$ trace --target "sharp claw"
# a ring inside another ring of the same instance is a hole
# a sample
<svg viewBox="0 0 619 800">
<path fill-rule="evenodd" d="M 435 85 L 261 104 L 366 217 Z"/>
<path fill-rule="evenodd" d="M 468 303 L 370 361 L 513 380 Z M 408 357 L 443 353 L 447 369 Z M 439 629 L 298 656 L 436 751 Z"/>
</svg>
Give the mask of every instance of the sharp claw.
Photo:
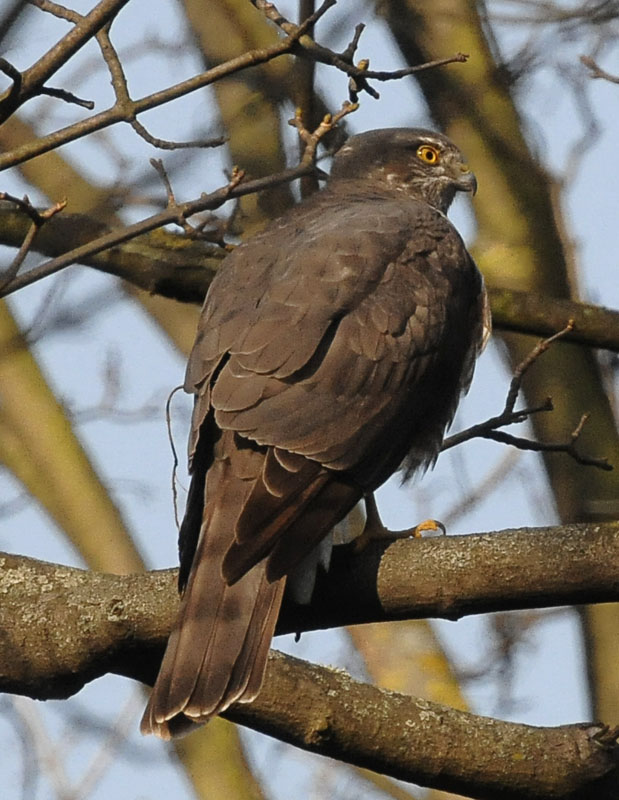
<svg viewBox="0 0 619 800">
<path fill-rule="evenodd" d="M 413 529 L 412 536 L 415 538 L 423 538 L 423 533 L 427 531 L 437 533 L 435 532 L 440 531 L 440 535 L 446 535 L 446 529 L 444 524 L 438 520 L 428 519 L 420 523 Z"/>
<path fill-rule="evenodd" d="M 365 525 L 361 535 L 354 540 L 354 553 L 360 552 L 373 540 L 385 541 L 409 538 L 422 538 L 425 532 L 442 535 L 446 535 L 446 529 L 444 524 L 438 520 L 427 519 L 420 523 L 411 530 L 392 531 L 385 526 L 380 518 L 374 495 L 370 494 L 365 497 L 365 502 L 367 515 Z"/>
</svg>

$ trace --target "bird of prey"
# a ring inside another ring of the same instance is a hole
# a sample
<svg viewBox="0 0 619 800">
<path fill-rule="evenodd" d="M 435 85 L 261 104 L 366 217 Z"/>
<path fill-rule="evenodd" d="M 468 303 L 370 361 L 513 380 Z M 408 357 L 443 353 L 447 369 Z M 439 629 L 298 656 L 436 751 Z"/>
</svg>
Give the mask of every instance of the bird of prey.
<svg viewBox="0 0 619 800">
<path fill-rule="evenodd" d="M 142 731 L 166 738 L 188 731 L 237 702 L 250 702 L 259 693 L 286 581 L 352 508 L 400 468 L 406 477 L 434 462 L 461 393 L 468 388 L 484 334 L 486 307 L 482 278 L 446 213 L 457 191 L 475 192 L 476 181 L 456 146 L 445 136 L 425 130 L 400 128 L 371 131 L 351 137 L 335 155 L 327 186 L 236 248 L 224 261 L 207 293 L 187 371 L 185 389 L 196 395 L 189 446 L 191 482 L 179 540 L 181 605 L 142 724 Z"/>
</svg>

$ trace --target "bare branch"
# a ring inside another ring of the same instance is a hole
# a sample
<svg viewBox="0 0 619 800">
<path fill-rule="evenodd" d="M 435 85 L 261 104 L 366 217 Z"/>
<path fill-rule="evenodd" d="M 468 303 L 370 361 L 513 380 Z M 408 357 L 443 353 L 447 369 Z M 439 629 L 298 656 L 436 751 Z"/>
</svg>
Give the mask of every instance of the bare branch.
<svg viewBox="0 0 619 800">
<path fill-rule="evenodd" d="M 220 146 L 225 143 L 226 138 L 222 136 L 216 138 L 195 140 L 187 142 L 174 142 L 158 138 L 151 135 L 142 123 L 138 121 L 132 111 L 133 103 L 129 94 L 126 77 L 120 60 L 110 38 L 108 29 L 105 28 L 98 32 L 96 37 L 104 60 L 109 70 L 112 84 L 116 98 L 116 106 L 126 111 L 127 119 L 136 133 L 148 143 L 159 149 L 171 150 L 185 148 L 199 147 L 199 148 Z"/>
<path fill-rule="evenodd" d="M 254 49 L 189 79 L 134 101 L 128 98 L 118 101 L 105 111 L 43 137 L 27 143 L 0 157 L 0 170 L 17 165 L 69 142 L 122 121 L 132 124 L 139 114 L 209 85 L 223 77 L 271 60 L 285 54 L 304 56 L 336 67 L 355 79 L 357 90 L 363 88 L 375 97 L 379 94 L 364 83 L 368 77 L 380 80 L 390 80 L 443 64 L 466 61 L 466 57 L 462 54 L 393 72 L 370 72 L 364 64 L 356 66 L 346 62 L 351 45 L 342 54 L 338 54 L 316 43 L 307 32 L 318 19 L 334 4 L 334 0 L 326 0 L 319 9 L 300 25 L 294 25 L 281 17 L 273 4 L 262 0 L 252 0 L 257 7 L 263 10 L 268 19 L 279 19 L 280 27 L 287 33 L 286 37 L 270 47 Z M 31 77 L 28 70 L 22 77 L 24 86 Z M 0 109 L 5 100 L 0 98 Z M 116 0 L 117 5 L 122 5 L 121 0 Z M 23 87 L 20 96 L 27 91 Z M 107 4 L 112 5 L 111 0 L 107 0 Z M 143 135 L 143 127 L 138 132 Z"/>
<path fill-rule="evenodd" d="M 144 238 L 144 245 L 147 250 L 142 258 L 134 242 L 129 249 L 120 244 L 111 252 L 82 256 L 83 263 L 120 277 L 150 292 L 186 302 L 201 304 L 214 271 L 207 268 L 209 259 L 223 258 L 224 252 L 201 250 L 186 240 L 180 252 L 176 235 L 170 234 L 170 246 L 166 247 L 165 239 L 160 238 L 149 245 Z M 619 312 L 604 307 L 527 292 L 502 289 L 489 289 L 494 328 L 498 330 L 512 330 L 528 334 L 549 335 L 561 328 L 570 319 L 575 319 L 575 327 L 563 337 L 566 341 L 619 352 Z M 68 246 L 80 244 L 107 229 L 101 223 L 83 215 L 64 214 L 59 218 L 52 220 L 41 230 L 35 241 L 34 249 L 48 256 L 58 255 L 59 243 Z M 13 209 L 0 206 L 0 243 L 19 247 L 28 230 Z M 202 235 L 201 239 L 219 242 L 221 237 L 213 238 Z M 185 263 L 179 268 L 179 256 Z"/>
<path fill-rule="evenodd" d="M 333 116 L 327 114 L 316 130 L 310 135 L 306 130 L 307 142 L 301 161 L 297 167 L 288 169 L 278 174 L 243 183 L 244 174 L 241 170 L 235 169 L 228 184 L 212 193 L 202 195 L 196 200 L 178 203 L 175 199 L 168 181 L 166 188 L 169 203 L 165 210 L 132 225 L 111 231 L 84 245 L 75 248 L 67 253 L 30 270 L 25 274 L 15 278 L 0 291 L 0 297 L 8 295 L 22 288 L 57 272 L 65 267 L 170 223 L 175 223 L 185 228 L 186 219 L 199 212 L 218 208 L 229 199 L 256 192 L 279 183 L 287 182 L 311 173 L 315 169 L 314 164 L 316 149 L 322 137 L 336 125 L 339 120 L 356 109 L 354 104 L 344 103 L 342 109 Z M 155 161 L 152 162 L 160 175 L 165 175 L 162 165 Z M 299 127 L 300 121 L 295 120 L 291 123 Z"/>
<path fill-rule="evenodd" d="M 317 666 L 273 651 L 269 658 L 264 688 L 252 704 L 238 704 L 223 715 L 301 748 L 400 779 L 482 800 L 601 800 L 614 800 L 619 790 L 616 730 L 596 723 L 540 728 L 481 717 L 422 699 L 407 696 L 358 682 L 341 670 Z"/>
<path fill-rule="evenodd" d="M 486 612 L 619 600 L 619 524 L 614 522 L 531 529 L 525 528 L 492 533 L 399 540 L 390 544 L 373 542 L 356 555 L 348 545 L 336 548 L 329 574 L 320 573 L 311 606 L 284 603 L 277 630 L 279 634 L 369 622 L 432 617 L 450 619 Z M 178 609 L 177 570 L 123 576 L 95 573 L 5 554 L 0 561 L 0 589 L 4 598 L 0 608 L 0 627 L 4 637 L 0 655 L 0 691 L 11 691 L 35 697 L 67 697 L 95 675 L 109 670 L 141 679 L 154 678 L 157 665 L 135 657 L 136 650 L 161 653 Z"/>
<path fill-rule="evenodd" d="M 295 50 L 299 38 L 304 35 L 311 23 L 307 21 L 297 27 L 285 38 L 268 48 L 256 48 L 189 79 L 135 101 L 129 99 L 118 101 L 108 110 L 16 148 L 10 153 L 0 156 L 0 170 L 17 165 L 69 142 L 122 121 L 131 123 L 139 114 L 207 86 L 225 76 L 233 74 L 249 67 L 264 63 Z M 106 5 L 110 20 L 128 0 L 103 0 L 87 17 L 79 18 L 84 22 L 93 16 L 99 8 Z M 22 75 L 22 95 L 26 93 L 25 87 L 28 81 L 34 83 L 30 70 Z M 329 0 L 315 13 L 321 16 L 333 4 L 333 0 Z M 90 36 L 100 30 L 108 19 L 106 18 L 103 23 L 95 26 L 92 19 Z M 32 74 L 37 76 L 44 72 L 40 69 Z M 6 100 L 0 97 L 0 109 Z M 7 115 L 16 109 L 5 109 Z M 119 77 L 115 88 L 121 86 Z M 80 27 L 80 23 L 75 25 L 74 32 Z M 114 64 L 111 58 L 107 67 Z M 48 0 L 36 0 L 38 4 Z M 31 69 L 36 68 L 44 59 Z"/>
<path fill-rule="evenodd" d="M 180 142 L 162 139 L 154 136 L 137 120 L 132 120 L 131 125 L 135 132 L 148 143 L 159 149 L 166 150 L 171 150 L 197 148 L 212 148 L 221 146 L 226 143 L 228 137 L 224 136 L 191 140 L 184 142 Z"/>
<path fill-rule="evenodd" d="M 5 101 L 9 103 L 16 103 L 21 90 L 22 82 L 22 74 L 11 64 L 5 58 L 0 58 L 0 71 L 7 75 L 12 80 L 12 84 L 5 96 Z"/>
<path fill-rule="evenodd" d="M 516 366 L 510 385 L 505 406 L 505 411 L 509 413 L 513 412 L 516 401 L 521 388 L 522 380 L 525 374 L 538 358 L 550 348 L 552 344 L 567 335 L 574 327 L 574 321 L 570 319 L 563 328 L 546 339 L 540 340 L 532 350 L 521 363 Z"/>
<path fill-rule="evenodd" d="M 533 292 L 516 291 L 507 289 L 490 288 L 488 291 L 491 303 L 493 326 L 498 329 L 548 336 L 563 328 L 571 318 L 574 322 L 574 328 L 564 336 L 564 340 L 619 352 L 619 312 L 614 310 L 566 299 L 537 294 Z"/>
<path fill-rule="evenodd" d="M 582 55 L 580 58 L 581 63 L 590 70 L 590 77 L 593 79 L 603 79 L 616 84 L 619 84 L 619 76 L 611 74 L 600 68 L 593 58 L 589 56 Z"/>
<path fill-rule="evenodd" d="M 31 218 L 32 223 L 12 263 L 4 273 L 0 275 L 0 294 L 15 278 L 26 256 L 31 248 L 37 233 L 44 223 L 66 207 L 66 199 L 41 212 L 32 206 L 27 196 L 21 199 L 0 191 L 0 200 L 7 200 L 14 203 Z"/>
<path fill-rule="evenodd" d="M 324 135 L 335 128 L 342 118 L 358 109 L 358 103 L 345 102 L 339 112 L 334 115 L 329 114 L 325 115 L 318 127 L 312 132 L 308 131 L 304 126 L 302 120 L 302 111 L 298 109 L 293 119 L 289 120 L 289 125 L 296 128 L 299 134 L 301 141 L 305 144 L 305 148 L 301 158 L 301 163 L 308 165 L 313 164 L 315 160 L 317 148 L 320 141 Z"/>
<path fill-rule="evenodd" d="M 162 161 L 159 159 L 150 159 L 150 163 L 161 179 L 165 187 L 167 202 L 166 208 L 175 214 L 175 221 L 182 229 L 186 236 L 195 239 L 204 238 L 212 241 L 212 236 L 208 233 L 203 232 L 204 227 L 209 224 L 209 219 L 205 220 L 196 226 L 190 224 L 182 214 L 174 193 L 170 180 Z M 235 168 L 232 173 L 229 184 L 232 188 L 240 183 L 244 176 L 244 172 Z M 223 248 L 227 247 L 223 241 L 223 230 L 218 235 L 219 243 Z"/>
<path fill-rule="evenodd" d="M 574 327 L 574 321 L 570 319 L 564 328 L 546 339 L 540 341 L 514 371 L 503 411 L 499 414 L 445 439 L 441 449 L 446 450 L 474 438 L 484 438 L 511 445 L 520 449 L 541 452 L 564 452 L 581 465 L 592 466 L 608 471 L 614 469 L 606 458 L 596 458 L 585 456 L 578 452 L 576 444 L 589 414 L 583 414 L 578 424 L 565 442 L 538 442 L 509 434 L 498 429 L 516 423 L 521 423 L 534 414 L 553 410 L 552 398 L 548 397 L 542 404 L 515 411 L 515 405 L 520 392 L 523 378 L 527 371 L 544 352 L 556 341 L 570 333 Z"/>
<path fill-rule="evenodd" d="M 232 708 L 228 717 L 300 746 L 395 776 L 481 798 L 557 799 L 615 798 L 617 786 L 615 732 L 601 725 L 542 729 L 490 720 L 354 682 L 346 675 L 272 653 L 264 689 L 253 705 Z M 454 618 L 466 613 L 619 599 L 619 523 L 601 523 L 475 535 L 400 541 L 387 546 L 371 545 L 355 556 L 346 548 L 338 548 L 331 572 L 320 576 L 314 603 L 306 608 L 287 603 L 277 631 L 303 630 L 364 621 L 433 616 Z M 178 605 L 174 570 L 126 576 L 95 573 L 7 555 L 0 560 L 0 629 L 4 634 L 0 657 L 0 690 L 38 697 L 66 697 L 97 676 L 110 672 L 152 682 Z M 593 788 L 587 783 L 608 773 L 613 795 L 602 782 Z M 516 761 L 503 751 L 523 754 Z M 539 757 L 552 751 L 553 759 Z"/>
<path fill-rule="evenodd" d="M 585 423 L 589 417 L 589 414 L 583 414 L 577 426 L 565 442 L 538 442 L 509 434 L 503 431 L 491 430 L 478 434 L 479 436 L 516 447 L 520 449 L 538 452 L 561 452 L 570 456 L 579 464 L 586 466 L 593 466 L 606 471 L 612 471 L 613 467 L 606 458 L 597 458 L 586 456 L 578 452 L 576 445 L 577 440 Z"/>
<path fill-rule="evenodd" d="M 369 60 L 363 59 L 358 65 L 354 65 L 352 60 L 357 49 L 360 37 L 364 29 L 364 25 L 356 25 L 353 38 L 343 53 L 337 53 L 319 44 L 308 35 L 298 36 L 298 47 L 294 49 L 294 54 L 308 57 L 318 62 L 334 66 L 349 75 L 351 79 L 350 89 L 351 101 L 356 102 L 358 92 L 365 91 L 376 100 L 380 94 L 366 82 L 368 78 L 383 81 L 395 80 L 425 70 L 453 63 L 462 63 L 467 61 L 468 55 L 462 53 L 423 64 L 392 71 L 369 71 Z M 300 26 L 296 26 L 284 17 L 270 0 L 250 0 L 269 19 L 289 35 L 303 27 L 303 34 L 331 7 L 336 4 L 336 0 L 326 0 L 317 11 L 313 14 Z"/>
<path fill-rule="evenodd" d="M 287 170 L 275 176 L 253 180 L 240 185 L 234 176 L 229 184 L 212 193 L 203 195 L 199 198 L 166 209 L 133 225 L 111 231 L 84 245 L 77 247 L 65 254 L 42 264 L 32 269 L 25 274 L 16 278 L 0 292 L 0 296 L 6 296 L 24 287 L 53 274 L 70 265 L 170 223 L 179 223 L 180 220 L 202 211 L 218 208 L 229 199 L 258 191 L 281 182 L 290 181 L 309 173 L 313 166 L 302 164 L 295 168 Z"/>
<path fill-rule="evenodd" d="M 116 104 L 107 110 L 16 148 L 9 153 L 0 156 L 0 170 L 15 166 L 67 143 L 120 122 L 129 122 L 141 113 L 164 104 L 209 85 L 227 75 L 233 74 L 249 67 L 264 63 L 292 50 L 294 42 L 286 39 L 269 48 L 260 48 L 249 51 L 231 60 L 186 80 L 132 102 L 128 108 Z"/>
<path fill-rule="evenodd" d="M 94 101 L 84 99 L 78 97 L 74 94 L 64 89 L 49 87 L 42 87 L 37 94 L 53 97 L 64 101 L 70 104 L 74 104 L 87 109 L 90 110 L 94 109 L 95 105 Z"/>
<path fill-rule="evenodd" d="M 0 123 L 6 120 L 12 113 L 29 99 L 41 93 L 47 80 L 104 26 L 112 21 L 128 0 L 101 0 L 87 15 L 81 16 L 46 0 L 32 0 L 34 4 L 45 10 L 56 14 L 74 22 L 74 27 L 39 60 L 22 74 L 19 92 L 14 91 L 15 84 L 0 97 Z M 67 93 L 62 99 L 67 100 L 71 93 Z M 62 94 L 64 90 L 51 90 Z"/>
<path fill-rule="evenodd" d="M 539 342 L 519 365 L 515 368 L 506 399 L 503 411 L 499 414 L 445 439 L 441 449 L 444 451 L 471 439 L 481 437 L 487 437 L 487 433 L 512 424 L 525 421 L 533 414 L 553 410 L 552 400 L 548 396 L 542 404 L 520 410 L 514 411 L 515 405 L 521 388 L 522 380 L 527 371 L 535 362 L 551 345 L 556 340 L 563 337 L 573 329 L 573 321 L 570 320 L 562 330 L 548 338 Z"/>
<path fill-rule="evenodd" d="M 32 4 L 35 5 L 42 10 L 58 18 L 76 24 L 84 17 L 77 12 L 51 0 L 32 0 Z"/>
<path fill-rule="evenodd" d="M 290 22 L 284 17 L 270 0 L 250 0 L 255 7 L 263 13 L 265 17 L 282 29 L 288 35 L 304 36 L 313 27 L 328 10 L 337 4 L 337 0 L 324 0 L 320 7 L 309 16 L 299 25 Z"/>
<path fill-rule="evenodd" d="M 222 247 L 206 243 L 205 237 L 199 241 L 160 229 L 156 234 L 148 233 L 113 249 L 83 257 L 83 263 L 99 270 L 122 278 L 151 293 L 174 298 L 183 302 L 201 303 L 214 273 L 226 251 Z M 111 228 L 99 220 L 85 215 L 65 213 L 54 218 L 41 228 L 33 246 L 47 256 L 53 258 L 110 232 Z M 2 243 L 19 248 L 29 229 L 30 221 L 23 212 L 6 203 L 0 203 Z"/>
</svg>

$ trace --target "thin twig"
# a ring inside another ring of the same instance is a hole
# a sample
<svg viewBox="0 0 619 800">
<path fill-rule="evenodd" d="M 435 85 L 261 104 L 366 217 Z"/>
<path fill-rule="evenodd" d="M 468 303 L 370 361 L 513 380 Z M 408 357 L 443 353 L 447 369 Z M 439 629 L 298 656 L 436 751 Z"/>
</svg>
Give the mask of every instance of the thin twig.
<svg viewBox="0 0 619 800">
<path fill-rule="evenodd" d="M 32 66 L 22 73 L 19 93 L 14 92 L 12 87 L 0 97 L 0 123 L 4 121 L 29 99 L 41 94 L 47 80 L 54 74 L 103 27 L 112 21 L 128 0 L 100 0 L 90 12 L 83 16 L 48 0 L 31 0 L 33 5 L 73 23 L 73 28 Z M 76 102 L 71 94 L 62 95 L 62 90 L 53 90 L 61 93 L 53 95 L 65 100 L 71 96 L 70 102 Z"/>
<path fill-rule="evenodd" d="M 277 58 L 281 55 L 290 53 L 295 49 L 298 39 L 305 33 L 307 25 L 303 23 L 284 39 L 267 48 L 256 48 L 184 81 L 134 101 L 129 98 L 122 103 L 117 101 L 108 109 L 48 135 L 27 143 L 0 157 L 0 170 L 17 165 L 69 142 L 78 139 L 122 121 L 131 123 L 139 114 L 169 102 L 213 83 L 224 77 Z M 101 30 L 114 16 L 128 0 L 104 0 L 87 16 L 89 17 L 102 5 L 107 6 L 108 15 L 103 23 L 98 17 L 98 25 L 91 21 L 91 36 Z M 31 76 L 28 70 L 22 77 L 24 84 Z M 0 109 L 5 101 L 6 97 L 0 100 Z M 7 110 L 6 116 L 16 109 Z M 37 0 L 37 5 L 41 4 L 42 0 Z M 80 26 L 76 24 L 74 31 Z M 117 83 L 115 89 L 121 84 Z"/>
<path fill-rule="evenodd" d="M 70 104 L 74 104 L 87 109 L 90 110 L 94 109 L 95 105 L 94 101 L 83 99 L 64 89 L 43 86 L 39 89 L 38 94 L 60 99 Z"/>
<path fill-rule="evenodd" d="M 287 35 L 268 48 L 256 48 L 191 78 L 136 100 L 117 101 L 110 108 L 48 135 L 26 143 L 0 156 L 0 170 L 17 165 L 91 133 L 121 122 L 132 124 L 136 117 L 146 111 L 170 102 L 242 70 L 262 64 L 286 54 L 293 54 L 334 66 L 354 78 L 358 90 L 363 89 L 376 98 L 379 94 L 367 84 L 365 79 L 392 80 L 424 69 L 467 60 L 463 54 L 392 72 L 373 72 L 351 63 L 347 62 L 353 43 L 356 48 L 360 32 L 356 31 L 351 44 L 340 54 L 318 44 L 307 34 L 313 25 L 335 4 L 333 0 L 326 0 L 317 11 L 298 26 L 283 19 L 273 4 L 263 0 L 251 0 L 268 18 L 279 24 Z M 107 0 L 107 21 L 111 20 L 126 0 Z M 99 18 L 89 21 L 92 35 L 100 31 L 105 24 Z M 24 84 L 28 81 L 34 86 L 34 76 L 38 80 L 39 72 L 26 71 L 22 76 Z M 45 78 L 59 66 L 46 64 Z M 31 91 L 36 95 L 42 81 Z M 91 14 L 81 19 L 84 25 Z M 22 89 L 20 97 L 25 96 L 26 89 Z M 7 100 L 6 95 L 0 103 Z"/>
<path fill-rule="evenodd" d="M 602 79 L 619 85 L 619 76 L 611 74 L 600 68 L 593 58 L 589 56 L 581 55 L 580 58 L 581 63 L 590 70 L 590 77 L 593 79 Z"/>
<path fill-rule="evenodd" d="M 61 5 L 50 0 L 29 0 L 31 4 L 36 6 L 40 9 L 60 19 L 76 24 L 82 20 L 84 16 L 73 10 Z"/>
<path fill-rule="evenodd" d="M 478 435 L 484 438 L 511 445 L 523 450 L 528 450 L 538 452 L 562 452 L 571 456 L 577 463 L 587 466 L 594 466 L 606 471 L 612 471 L 613 467 L 606 458 L 595 458 L 581 455 L 576 448 L 576 441 L 589 414 L 584 414 L 577 426 L 571 434 L 569 440 L 565 442 L 538 442 L 509 434 L 503 431 L 489 430 Z"/>
<path fill-rule="evenodd" d="M 512 379 L 506 401 L 505 410 L 512 413 L 520 390 L 522 381 L 525 374 L 528 370 L 541 355 L 549 349 L 552 344 L 572 331 L 574 327 L 574 321 L 570 319 L 565 327 L 550 337 L 540 340 L 534 348 L 516 368 Z"/>
<path fill-rule="evenodd" d="M 335 115 L 326 114 L 316 129 L 312 132 L 308 131 L 304 126 L 302 119 L 302 113 L 300 109 L 296 110 L 295 117 L 288 121 L 288 124 L 297 129 L 301 141 L 306 145 L 300 163 L 309 166 L 313 164 L 315 160 L 318 144 L 325 134 L 334 129 L 343 118 L 358 109 L 358 104 L 346 101 Z"/>
<path fill-rule="evenodd" d="M 240 186 L 236 185 L 229 189 L 229 184 L 212 193 L 202 195 L 198 198 L 165 210 L 127 227 L 113 230 L 56 258 L 51 259 L 26 273 L 17 277 L 0 292 L 0 296 L 6 296 L 37 281 L 56 273 L 62 269 L 85 258 L 96 254 L 168 224 L 178 222 L 179 216 L 188 217 L 199 212 L 218 208 L 230 198 L 252 193 L 277 184 L 295 179 L 305 174 L 310 168 L 304 164 L 295 168 L 287 170 L 277 175 L 250 181 Z"/>
<path fill-rule="evenodd" d="M 137 134 L 149 144 L 158 149 L 165 150 L 171 150 L 195 148 L 212 148 L 224 145 L 229 140 L 225 135 L 211 138 L 204 138 L 182 142 L 163 139 L 153 136 L 137 119 L 132 121 L 131 126 Z"/>
<path fill-rule="evenodd" d="M 529 450 L 539 452 L 565 452 L 581 465 L 592 466 L 608 471 L 614 469 L 606 458 L 596 458 L 585 456 L 578 452 L 576 444 L 589 414 L 584 414 L 566 442 L 538 442 L 509 434 L 499 429 L 515 423 L 521 423 L 534 414 L 553 410 L 552 398 L 547 397 L 542 404 L 515 411 L 515 407 L 524 375 L 536 361 L 554 342 L 570 333 L 575 326 L 571 319 L 563 329 L 546 339 L 541 340 L 516 368 L 510 384 L 503 411 L 499 414 L 445 439 L 442 446 L 443 451 L 474 438 L 484 438 L 511 445 L 523 450 Z"/>
<path fill-rule="evenodd" d="M 15 103 L 21 90 L 22 82 L 22 75 L 20 71 L 4 58 L 0 58 L 0 70 L 11 79 L 12 83 L 4 100 L 11 103 Z"/>
<path fill-rule="evenodd" d="M 163 182 L 166 192 L 167 202 L 167 206 L 176 205 L 176 199 L 172 188 L 171 183 L 161 159 L 150 158 L 149 162 L 156 171 Z"/>
<path fill-rule="evenodd" d="M 179 203 L 175 199 L 162 211 L 130 226 L 113 230 L 56 258 L 50 260 L 17 277 L 0 290 L 0 297 L 6 296 L 87 257 L 103 251 L 167 224 L 174 223 L 184 226 L 184 220 L 199 212 L 218 208 L 229 199 L 261 191 L 266 188 L 302 177 L 315 169 L 314 164 L 316 149 L 321 138 L 329 131 L 345 116 L 355 110 L 354 104 L 344 103 L 342 109 L 333 116 L 327 114 L 314 133 L 305 132 L 308 138 L 304 154 L 298 166 L 283 171 L 275 175 L 243 182 L 244 172 L 235 168 L 227 185 L 209 194 L 203 194 L 195 200 Z M 298 127 L 298 123 L 294 120 L 292 124 Z"/>
<path fill-rule="evenodd" d="M 229 225 L 229 220 L 224 220 L 211 213 L 204 219 L 196 224 L 190 223 L 178 212 L 176 221 L 188 238 L 215 243 L 226 251 L 234 250 L 234 245 L 226 243 L 224 237 Z M 161 159 L 151 159 L 150 162 L 160 176 L 165 186 L 167 199 L 167 208 L 178 211 L 178 204 L 168 175 Z M 230 174 L 228 185 L 232 188 L 240 183 L 246 174 L 235 166 Z M 209 230 L 205 230 L 208 226 L 212 226 Z"/>
<path fill-rule="evenodd" d="M 554 408 L 551 397 L 547 397 L 541 404 L 529 407 L 516 411 L 509 411 L 507 401 L 503 411 L 499 415 L 489 418 L 483 422 L 476 424 L 458 433 L 448 437 L 444 440 L 441 450 L 444 451 L 470 440 L 474 438 L 482 438 L 488 430 L 495 430 L 513 424 L 524 422 L 533 414 L 544 412 L 553 411 Z"/>
<path fill-rule="evenodd" d="M 127 113 L 127 120 L 135 132 L 148 143 L 159 149 L 172 150 L 186 148 L 201 148 L 221 146 L 225 143 L 226 137 L 222 136 L 214 138 L 194 140 L 186 142 L 178 142 L 162 139 L 151 135 L 144 125 L 138 121 L 132 110 L 133 102 L 129 93 L 127 81 L 122 64 L 117 52 L 110 39 L 109 26 L 100 30 L 96 36 L 102 56 L 110 74 L 112 86 L 115 94 L 117 107 L 125 109 Z"/>
<path fill-rule="evenodd" d="M 6 200 L 14 203 L 31 218 L 32 223 L 10 266 L 0 276 L 0 295 L 5 288 L 10 285 L 17 275 L 19 270 L 32 246 L 37 233 L 44 223 L 67 206 L 66 199 L 55 204 L 46 210 L 39 212 L 30 202 L 27 196 L 21 199 L 0 191 L 0 200 Z"/>
<path fill-rule="evenodd" d="M 319 8 L 298 25 L 292 23 L 284 17 L 270 0 L 250 0 L 255 7 L 263 13 L 265 17 L 271 21 L 279 27 L 289 36 L 299 37 L 307 33 L 329 9 L 336 5 L 337 0 L 326 0 L 321 4 Z"/>
<path fill-rule="evenodd" d="M 355 66 L 352 62 L 364 25 L 357 25 L 353 38 L 344 51 L 337 53 L 319 44 L 308 36 L 299 37 L 298 46 L 294 51 L 296 55 L 305 56 L 322 63 L 334 66 L 349 75 L 351 79 L 350 89 L 351 101 L 356 102 L 358 92 L 365 91 L 376 100 L 380 97 L 379 93 L 367 83 L 367 79 L 375 79 L 381 81 L 395 80 L 424 70 L 454 63 L 462 63 L 468 61 L 468 55 L 460 52 L 452 56 L 430 62 L 393 71 L 369 71 L 369 60 L 365 59 Z M 296 26 L 284 17 L 270 0 L 252 0 L 250 1 L 289 36 L 300 27 L 310 28 L 336 1 L 328 0 L 300 26 Z"/>
<path fill-rule="evenodd" d="M 182 384 L 174 388 L 168 396 L 165 407 L 166 417 L 166 422 L 168 437 L 173 459 L 173 465 L 171 479 L 171 483 L 175 521 L 178 530 L 180 528 L 180 517 L 178 509 L 177 477 L 179 461 L 174 441 L 171 422 L 171 402 L 173 397 L 178 391 L 183 389 Z"/>
</svg>

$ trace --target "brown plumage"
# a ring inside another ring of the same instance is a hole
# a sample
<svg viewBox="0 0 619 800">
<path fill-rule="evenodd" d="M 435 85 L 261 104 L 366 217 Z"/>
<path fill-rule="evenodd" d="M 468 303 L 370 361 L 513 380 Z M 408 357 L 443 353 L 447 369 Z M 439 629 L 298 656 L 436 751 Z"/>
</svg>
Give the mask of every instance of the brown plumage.
<svg viewBox="0 0 619 800">
<path fill-rule="evenodd" d="M 236 701 L 249 702 L 259 692 L 286 579 L 360 499 L 402 466 L 407 476 L 434 461 L 461 392 L 467 388 L 481 343 L 485 307 L 482 280 L 460 237 L 445 215 L 456 190 L 474 191 L 475 182 L 456 147 L 444 136 L 419 129 L 392 129 L 353 136 L 336 155 L 328 186 L 236 249 L 223 264 L 208 292 L 187 372 L 186 389 L 196 395 L 189 449 L 192 480 L 180 538 L 182 603 L 142 725 L 142 731 L 167 738 L 207 720 Z"/>
</svg>

